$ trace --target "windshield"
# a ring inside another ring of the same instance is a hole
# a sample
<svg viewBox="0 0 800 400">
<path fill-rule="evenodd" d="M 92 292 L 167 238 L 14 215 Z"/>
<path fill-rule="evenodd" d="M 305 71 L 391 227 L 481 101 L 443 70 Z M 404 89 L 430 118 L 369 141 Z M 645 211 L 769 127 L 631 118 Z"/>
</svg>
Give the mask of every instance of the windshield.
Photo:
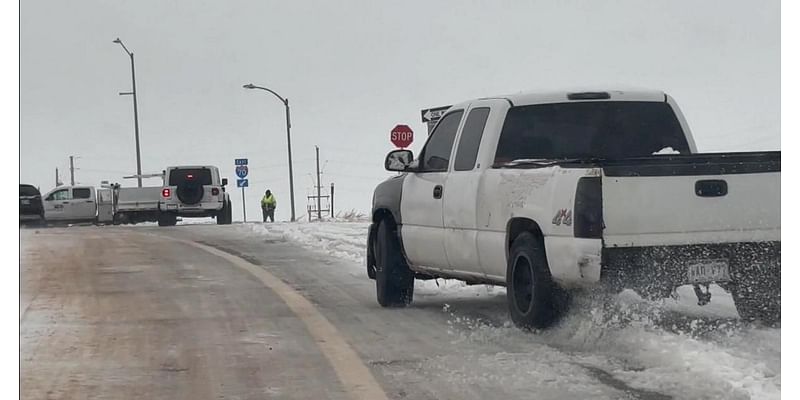
<svg viewBox="0 0 800 400">
<path fill-rule="evenodd" d="M 603 101 L 548 104 L 513 107 L 509 110 L 500 137 L 495 162 L 500 163 L 523 159 L 606 158 L 620 158 L 648 156 L 669 147 L 678 152 L 685 154 L 689 153 L 689 146 L 682 129 L 671 107 L 665 102 L 607 102 Z"/>
<path fill-rule="evenodd" d="M 19 185 L 19 195 L 22 196 L 35 196 L 39 195 L 39 191 L 34 187 L 29 185 Z"/>
<path fill-rule="evenodd" d="M 212 185 L 211 171 L 206 168 L 181 168 L 179 169 L 175 169 L 171 171 L 169 179 L 169 186 L 176 186 L 182 183 L 182 182 L 191 181 L 201 185 Z"/>
</svg>

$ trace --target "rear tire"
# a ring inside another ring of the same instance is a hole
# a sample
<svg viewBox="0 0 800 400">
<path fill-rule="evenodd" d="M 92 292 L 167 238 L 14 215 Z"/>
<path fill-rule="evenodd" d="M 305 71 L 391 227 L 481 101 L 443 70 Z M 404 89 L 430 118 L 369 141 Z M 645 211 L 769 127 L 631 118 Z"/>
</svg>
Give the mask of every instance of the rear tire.
<svg viewBox="0 0 800 400">
<path fill-rule="evenodd" d="M 776 326 L 780 324 L 781 318 L 781 278 L 780 257 L 761 263 L 750 263 L 739 265 L 733 273 L 734 282 L 729 287 L 737 310 L 741 319 L 749 322 L 758 321 L 770 326 Z"/>
<path fill-rule="evenodd" d="M 524 232 L 514 240 L 510 249 L 506 281 L 510 316 L 515 325 L 524 329 L 544 329 L 554 324 L 563 313 L 567 306 L 567 296 L 565 291 L 557 286 L 552 280 L 542 239 L 528 232 Z"/>
<path fill-rule="evenodd" d="M 376 271 L 375 275 L 377 298 L 379 304 L 384 307 L 404 307 L 412 302 L 414 289 L 414 276 L 400 251 L 400 246 L 396 224 L 388 220 L 383 220 L 379 223 L 376 240 Z"/>
</svg>

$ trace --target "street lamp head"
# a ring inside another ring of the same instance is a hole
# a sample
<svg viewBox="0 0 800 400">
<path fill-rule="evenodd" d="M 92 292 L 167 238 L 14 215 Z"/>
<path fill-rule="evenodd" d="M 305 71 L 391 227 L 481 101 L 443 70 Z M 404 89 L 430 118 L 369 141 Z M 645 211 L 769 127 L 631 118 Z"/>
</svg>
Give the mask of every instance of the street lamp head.
<svg viewBox="0 0 800 400">
<path fill-rule="evenodd" d="M 243 88 L 250 89 L 254 89 L 255 87 L 256 86 L 251 83 L 243 85 Z"/>
<path fill-rule="evenodd" d="M 117 39 L 113 40 L 113 43 L 117 43 L 121 44 L 121 40 L 119 38 L 115 38 Z"/>
</svg>

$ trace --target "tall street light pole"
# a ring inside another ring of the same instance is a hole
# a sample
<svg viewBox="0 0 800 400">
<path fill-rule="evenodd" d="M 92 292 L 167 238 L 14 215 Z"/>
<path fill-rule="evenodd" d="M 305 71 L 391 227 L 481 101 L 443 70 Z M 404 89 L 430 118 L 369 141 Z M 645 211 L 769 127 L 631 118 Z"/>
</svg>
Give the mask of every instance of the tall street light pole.
<svg viewBox="0 0 800 400">
<path fill-rule="evenodd" d="M 119 95 L 133 95 L 133 100 L 135 131 L 136 156 L 137 166 L 137 175 L 138 187 L 142 188 L 142 179 L 140 147 L 138 117 L 138 108 L 136 91 L 134 59 L 134 54 L 128 50 L 121 40 L 118 38 L 112 41 L 121 45 L 125 52 L 129 55 L 131 63 L 132 81 L 132 92 L 120 92 Z"/>
<path fill-rule="evenodd" d="M 291 207 L 291 221 L 293 222 L 296 220 L 295 215 L 294 186 L 293 181 L 293 169 L 292 158 L 291 143 L 290 126 L 291 128 L 290 119 L 290 110 L 288 98 L 284 98 L 274 91 L 264 87 L 256 86 L 251 83 L 242 86 L 246 89 L 260 89 L 269 92 L 278 98 L 285 106 L 287 142 L 288 154 L 290 195 Z"/>
</svg>

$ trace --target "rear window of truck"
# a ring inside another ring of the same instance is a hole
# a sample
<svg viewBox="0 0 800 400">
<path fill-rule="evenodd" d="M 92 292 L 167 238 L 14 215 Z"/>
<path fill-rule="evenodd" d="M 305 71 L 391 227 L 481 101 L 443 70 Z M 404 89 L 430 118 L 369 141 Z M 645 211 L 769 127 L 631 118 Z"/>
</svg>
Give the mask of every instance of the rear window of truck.
<svg viewBox="0 0 800 400">
<path fill-rule="evenodd" d="M 73 191 L 73 198 L 76 199 L 87 199 L 91 198 L 91 189 L 87 188 L 74 188 Z"/>
<path fill-rule="evenodd" d="M 683 154 L 689 154 L 689 144 L 672 108 L 666 102 L 626 102 L 602 101 L 547 104 L 512 107 L 508 112 L 500 137 L 495 159 L 499 163 L 523 159 L 607 158 L 614 159 L 647 156 L 669 147 Z"/>
<path fill-rule="evenodd" d="M 169 181 L 168 180 L 169 186 L 176 186 L 184 182 L 191 181 L 201 185 L 212 185 L 212 181 L 211 170 L 203 168 L 191 169 L 182 169 L 174 169 L 170 172 Z"/>
</svg>

